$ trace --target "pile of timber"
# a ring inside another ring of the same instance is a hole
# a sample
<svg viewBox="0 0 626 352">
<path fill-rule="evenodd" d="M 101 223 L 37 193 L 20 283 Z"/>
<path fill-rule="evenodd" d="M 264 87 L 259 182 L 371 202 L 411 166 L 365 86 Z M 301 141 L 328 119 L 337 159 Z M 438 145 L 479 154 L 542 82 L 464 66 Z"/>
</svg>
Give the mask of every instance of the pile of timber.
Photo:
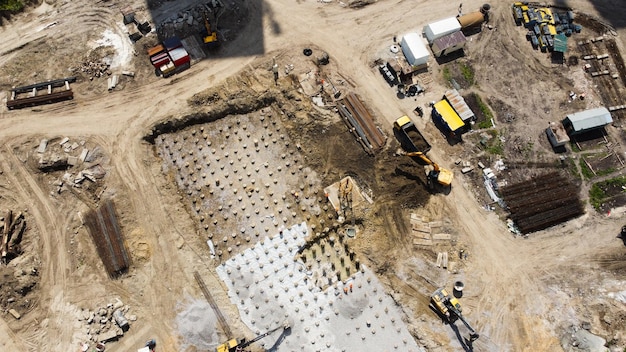
<svg viewBox="0 0 626 352">
<path fill-rule="evenodd" d="M 510 217 L 523 234 L 539 231 L 584 214 L 584 207 L 579 197 L 579 189 L 568 178 L 556 172 L 533 177 L 529 180 L 503 187 L 500 191 L 510 213 Z"/>
<path fill-rule="evenodd" d="M 351 131 L 368 154 L 372 155 L 383 147 L 386 141 L 386 137 L 376 125 L 374 119 L 357 95 L 351 92 L 344 99 L 340 100 L 337 106 L 340 114 Z"/>
<path fill-rule="evenodd" d="M 16 87 L 11 90 L 10 96 L 6 103 L 9 110 L 44 104 L 48 104 L 64 100 L 69 100 L 73 99 L 73 92 L 70 87 L 70 83 L 76 82 L 76 77 L 70 77 L 66 78 L 60 79 L 19 87 Z M 60 90 L 55 90 L 55 88 L 65 88 Z"/>
<path fill-rule="evenodd" d="M 26 228 L 26 223 L 24 219 L 23 213 L 20 212 L 15 216 L 12 210 L 8 210 L 5 215 L 2 222 L 0 222 L 1 236 L 2 234 L 1 241 L 0 255 L 2 262 L 6 264 L 12 257 L 17 255 L 20 252 L 19 247 L 23 234 Z"/>
</svg>

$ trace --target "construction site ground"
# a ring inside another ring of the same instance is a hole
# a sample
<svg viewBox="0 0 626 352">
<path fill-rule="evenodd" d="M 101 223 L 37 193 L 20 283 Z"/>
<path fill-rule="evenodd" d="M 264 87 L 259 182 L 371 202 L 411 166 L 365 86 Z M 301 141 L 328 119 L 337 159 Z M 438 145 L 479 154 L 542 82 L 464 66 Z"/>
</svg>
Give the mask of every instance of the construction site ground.
<svg viewBox="0 0 626 352">
<path fill-rule="evenodd" d="M 426 94 L 399 99 L 377 70 L 376 60 L 389 58 L 394 36 L 420 31 L 425 24 L 458 14 L 458 4 L 441 1 L 395 2 L 235 1 L 224 25 L 229 31 L 221 48 L 193 61 L 191 68 L 166 80 L 155 75 L 145 49 L 159 41 L 153 33 L 134 44 L 130 42 L 119 10 L 129 5 L 146 21 L 167 21 L 198 4 L 193 1 L 70 2 L 48 0 L 2 23 L 0 51 L 0 97 L 4 103 L 11 87 L 75 75 L 74 100 L 11 111 L 0 105 L 0 208 L 23 212 L 27 225 L 19 255 L 0 267 L 0 351 L 76 351 L 97 332 L 87 322 L 91 313 L 123 302 L 133 319 L 130 329 L 118 340 L 107 344 L 107 351 L 134 351 L 155 337 L 158 351 L 207 351 L 226 339 L 193 275 L 199 272 L 236 337 L 254 338 L 269 322 L 254 330 L 237 305 L 255 300 L 236 283 L 222 281 L 227 275 L 222 263 L 231 263 L 291 226 L 307 223 L 309 244 L 296 258 L 309 265 L 318 290 L 350 296 L 329 273 L 353 256 L 338 278 L 355 277 L 355 289 L 372 273 L 386 294 L 372 294 L 373 299 L 335 302 L 338 322 L 369 327 L 376 311 L 360 322 L 358 305 L 380 303 L 402 318 L 400 335 L 428 351 L 506 351 L 601 350 L 592 336 L 603 337 L 606 350 L 623 351 L 626 346 L 626 246 L 616 237 L 626 221 L 621 202 L 599 214 L 587 202 L 584 216 L 522 238 L 509 232 L 502 210 L 492 211 L 477 162 L 492 166 L 501 157 L 515 165 L 497 174 L 500 181 L 515 182 L 547 172 L 543 165 L 559 161 L 544 135 L 548 122 L 561 120 L 566 114 L 592 107 L 624 104 L 624 78 L 593 78 L 568 57 L 611 51 L 610 70 L 620 72 L 618 55 L 626 46 L 626 27 L 619 2 L 608 0 L 556 1 L 601 21 L 582 22 L 584 31 L 571 37 L 565 66 L 552 64 L 548 55 L 531 49 L 523 28 L 514 26 L 509 2 L 493 4 L 488 28 L 470 38 L 464 57 L 439 66 L 433 59 L 427 72 L 417 75 Z M 585 199 L 592 183 L 623 174 L 625 135 L 623 113 L 617 112 L 605 138 L 567 146 L 569 171 Z M 450 145 L 429 118 L 429 102 L 438 100 L 450 86 L 448 77 L 460 84 L 464 96 L 476 92 L 495 114 L 495 129 L 472 129 L 458 144 Z M 127 273 L 113 279 L 108 276 L 82 217 L 106 199 L 113 199 L 132 263 Z M 450 194 L 429 194 L 422 167 L 395 153 L 400 144 L 393 138 L 392 121 L 407 113 L 433 147 L 428 156 L 456 173 Z M 386 147 L 369 157 L 332 107 L 335 91 L 358 94 L 388 138 Z M 443 323 L 429 306 L 430 294 L 439 287 L 451 288 L 455 281 L 464 281 L 463 314 L 481 336 L 471 347 L 466 344 L 467 330 L 457 321 L 458 331 Z M 324 188 L 350 175 L 365 196 L 352 208 L 356 237 L 347 236 L 351 215 L 339 220 L 332 204 L 325 201 Z M 66 153 L 77 159 L 83 147 L 91 152 L 85 160 L 63 170 L 40 170 L 38 159 Z M 319 334 L 317 322 L 295 320 L 292 325 L 302 324 L 276 350 L 295 349 L 306 324 Z M 113 74 L 131 70 L 135 76 L 121 75 L 118 87 L 107 92 L 107 72 L 98 65 L 105 57 Z M 337 250 L 331 264 L 315 267 L 316 254 L 329 246 Z M 336 350 L 365 333 L 365 328 L 335 346 L 319 345 L 305 350 Z M 605 30 L 606 37 L 594 50 L 575 43 L 596 37 Z M 476 11 L 485 1 L 463 1 L 463 12 Z M 584 177 L 582 157 L 596 170 L 589 180 Z M 310 98 L 322 89 L 326 106 L 316 106 Z M 432 238 L 419 237 L 413 229 L 428 225 Z M 317 67 L 313 61 L 325 51 L 331 63 Z M 330 244 L 330 236 L 347 242 L 344 248 Z M 570 99 L 570 91 L 586 94 L 584 101 Z M 271 70 L 274 59 L 280 70 L 276 84 Z M 463 162 L 469 162 L 476 170 L 462 175 Z M 38 153 L 42 138 L 48 141 L 45 153 Z M 412 112 L 419 105 L 426 113 L 423 118 Z M 216 254 L 212 257 L 207 239 L 214 241 Z M 442 253 L 446 253 L 447 268 L 441 267 Z M 312 48 L 313 56 L 302 55 L 304 48 Z M 84 171 L 96 181 L 79 177 Z M 368 270 L 358 270 L 354 259 Z M 8 309 L 22 315 L 17 320 Z"/>
</svg>

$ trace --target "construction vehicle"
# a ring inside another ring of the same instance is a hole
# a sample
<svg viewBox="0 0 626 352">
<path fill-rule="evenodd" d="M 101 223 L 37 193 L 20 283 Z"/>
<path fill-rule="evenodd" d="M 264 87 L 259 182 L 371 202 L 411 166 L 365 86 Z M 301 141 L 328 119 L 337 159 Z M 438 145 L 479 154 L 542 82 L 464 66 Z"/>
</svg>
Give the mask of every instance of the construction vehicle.
<svg viewBox="0 0 626 352">
<path fill-rule="evenodd" d="M 431 145 L 429 144 L 410 118 L 406 114 L 396 120 L 394 123 L 394 132 L 402 147 L 407 152 L 418 152 L 427 153 L 431 149 Z"/>
<path fill-rule="evenodd" d="M 431 296 L 431 303 L 435 310 L 446 319 L 448 323 L 454 323 L 458 318 L 466 326 L 470 333 L 469 344 L 479 338 L 479 335 L 467 321 L 462 314 L 462 309 L 458 299 L 452 296 L 443 288 L 438 288 Z"/>
<path fill-rule="evenodd" d="M 210 23 L 206 12 L 203 12 L 204 27 L 205 28 L 202 33 L 203 43 L 208 47 L 218 47 L 219 43 L 215 26 L 212 27 Z"/>
<path fill-rule="evenodd" d="M 221 344 L 216 347 L 215 352 L 244 352 L 244 348 L 281 329 L 284 331 L 290 330 L 290 326 L 287 322 L 280 326 L 261 335 L 260 335 L 249 341 L 242 339 L 232 338 L 233 334 L 229 326 L 204 282 L 199 273 L 194 271 L 194 276 L 203 294 L 216 315 L 219 324 L 228 339 L 225 343 Z"/>
<path fill-rule="evenodd" d="M 453 172 L 447 169 L 439 167 L 439 165 L 431 160 L 422 152 L 411 152 L 403 154 L 410 157 L 417 157 L 423 162 L 433 167 L 433 169 L 427 173 L 427 180 L 429 188 L 434 189 L 437 184 L 444 187 L 451 187 L 451 183 L 453 178 Z"/>
<path fill-rule="evenodd" d="M 265 333 L 260 335 L 249 341 L 247 341 L 244 339 L 231 339 L 225 343 L 220 345 L 216 348 L 216 352 L 243 352 L 245 348 L 258 341 L 281 329 L 285 331 L 291 328 L 288 323 L 282 325 Z"/>
</svg>

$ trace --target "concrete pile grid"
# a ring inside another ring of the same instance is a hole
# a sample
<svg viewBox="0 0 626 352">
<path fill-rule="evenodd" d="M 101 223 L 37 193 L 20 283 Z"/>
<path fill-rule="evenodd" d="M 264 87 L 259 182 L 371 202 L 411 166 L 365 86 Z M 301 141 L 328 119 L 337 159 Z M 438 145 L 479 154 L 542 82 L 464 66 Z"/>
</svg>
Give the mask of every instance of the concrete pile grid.
<svg viewBox="0 0 626 352">
<path fill-rule="evenodd" d="M 286 323 L 292 328 L 281 335 L 271 335 L 258 342 L 260 346 L 277 351 L 401 351 L 405 352 L 424 351 L 414 340 L 402 319 L 402 314 L 391 297 L 385 293 L 382 285 L 371 271 L 362 265 L 357 273 L 344 282 L 338 282 L 324 290 L 315 285 L 312 279 L 314 275 L 302 262 L 295 260 L 296 253 L 305 243 L 310 234 L 306 224 L 302 222 L 257 242 L 253 247 L 238 254 L 218 266 L 217 272 L 228 288 L 230 300 L 238 307 L 242 321 L 257 335 Z"/>
<path fill-rule="evenodd" d="M 155 141 L 157 152 L 163 159 L 163 172 L 172 176 L 181 192 L 181 198 L 198 224 L 199 232 L 204 241 L 211 241 L 213 254 L 223 260 L 267 235 L 304 220 L 315 226 L 323 227 L 337 218 L 333 208 L 328 206 L 316 173 L 304 164 L 299 145 L 290 140 L 277 113 L 271 108 L 265 108 L 243 115 L 230 115 L 213 122 L 188 127 L 173 133 L 161 134 Z"/>
</svg>

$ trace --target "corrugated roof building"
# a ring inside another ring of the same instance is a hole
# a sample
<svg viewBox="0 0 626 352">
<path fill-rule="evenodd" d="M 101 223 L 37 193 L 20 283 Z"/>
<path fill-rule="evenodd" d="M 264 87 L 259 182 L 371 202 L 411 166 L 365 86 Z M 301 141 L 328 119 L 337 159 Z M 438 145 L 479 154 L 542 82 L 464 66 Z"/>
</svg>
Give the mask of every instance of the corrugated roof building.
<svg viewBox="0 0 626 352">
<path fill-rule="evenodd" d="M 453 33 L 443 36 L 434 40 L 431 48 L 435 57 L 444 56 L 456 51 L 464 48 L 467 41 L 466 36 L 460 31 L 458 31 Z"/>
<path fill-rule="evenodd" d="M 447 100 L 452 107 L 463 121 L 467 123 L 471 121 L 476 119 L 475 115 L 471 109 L 467 104 L 464 99 L 459 93 L 456 89 L 445 91 L 444 95 L 444 99 Z"/>
<path fill-rule="evenodd" d="M 563 121 L 563 125 L 569 135 L 579 134 L 596 129 L 601 128 L 613 122 L 610 112 L 604 107 L 587 110 L 567 115 Z"/>
</svg>

